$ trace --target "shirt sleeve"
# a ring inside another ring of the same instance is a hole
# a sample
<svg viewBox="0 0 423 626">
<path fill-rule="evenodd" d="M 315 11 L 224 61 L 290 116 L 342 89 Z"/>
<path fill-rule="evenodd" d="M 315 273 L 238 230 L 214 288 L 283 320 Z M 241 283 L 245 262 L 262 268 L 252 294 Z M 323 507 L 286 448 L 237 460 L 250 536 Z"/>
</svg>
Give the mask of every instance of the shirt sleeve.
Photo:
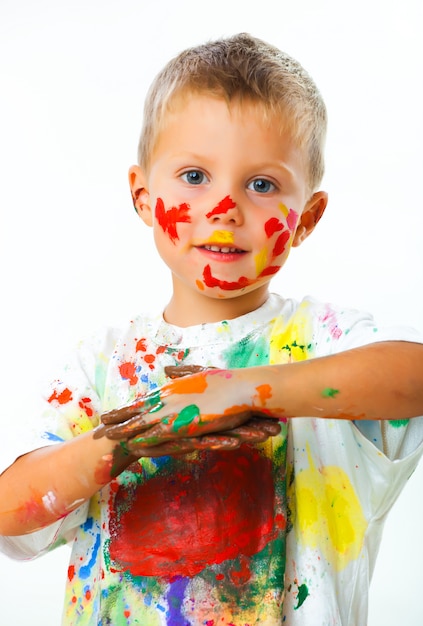
<svg viewBox="0 0 423 626">
<path fill-rule="evenodd" d="M 371 314 L 353 309 L 344 309 L 328 304 L 314 303 L 315 311 L 313 317 L 315 321 L 315 328 L 314 335 L 316 350 L 316 356 L 324 356 L 378 342 L 389 341 L 403 341 L 417 343 L 423 343 L 423 337 L 415 328 L 394 326 L 390 327 L 379 327 Z M 410 419 L 386 420 L 359 420 L 354 423 L 362 434 L 392 461 L 404 459 L 413 453 L 423 443 L 423 417 L 417 417 Z"/>
<path fill-rule="evenodd" d="M 99 364 L 104 363 L 107 370 L 107 344 L 110 344 L 111 336 L 80 343 L 74 354 L 69 357 L 59 376 L 46 386 L 46 390 L 40 402 L 37 419 L 23 419 L 18 429 L 9 429 L 7 436 L 7 445 L 3 447 L 0 459 L 0 472 L 5 471 L 17 458 L 38 448 L 58 444 L 95 428 L 99 423 L 102 410 L 103 369 Z M 62 519 L 49 526 L 24 536 L 0 537 L 0 550 L 12 559 L 32 559 L 73 539 L 76 528 L 86 520 L 89 502 L 86 502 Z"/>
</svg>

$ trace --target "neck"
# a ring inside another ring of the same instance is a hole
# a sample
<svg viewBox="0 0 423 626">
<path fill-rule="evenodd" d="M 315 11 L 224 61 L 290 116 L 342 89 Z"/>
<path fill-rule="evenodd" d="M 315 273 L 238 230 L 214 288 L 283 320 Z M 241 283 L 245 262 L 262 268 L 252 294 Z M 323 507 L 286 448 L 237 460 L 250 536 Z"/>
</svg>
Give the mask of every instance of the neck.
<svg viewBox="0 0 423 626">
<path fill-rule="evenodd" d="M 174 289 L 172 296 L 164 312 L 164 317 L 165 321 L 176 326 L 183 327 L 193 326 L 204 323 L 213 323 L 228 319 L 232 319 L 246 314 L 259 308 L 267 300 L 269 293 L 267 284 L 255 290 L 237 297 L 225 299 L 215 298 L 211 298 L 195 292 L 180 294 Z"/>
</svg>

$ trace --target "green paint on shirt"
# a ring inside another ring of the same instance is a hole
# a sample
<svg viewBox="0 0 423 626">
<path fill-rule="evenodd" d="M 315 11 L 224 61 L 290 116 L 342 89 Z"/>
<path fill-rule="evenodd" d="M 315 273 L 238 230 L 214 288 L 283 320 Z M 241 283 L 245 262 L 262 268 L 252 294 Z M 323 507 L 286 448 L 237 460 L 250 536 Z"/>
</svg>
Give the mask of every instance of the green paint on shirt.
<svg viewBox="0 0 423 626">
<path fill-rule="evenodd" d="M 298 602 L 295 608 L 296 609 L 300 608 L 308 596 L 309 594 L 308 588 L 306 584 L 299 585 L 297 598 Z"/>
<path fill-rule="evenodd" d="M 409 419 L 399 419 L 397 420 L 389 420 L 389 424 L 395 428 L 399 428 L 403 427 L 407 425 L 409 421 Z"/>
</svg>

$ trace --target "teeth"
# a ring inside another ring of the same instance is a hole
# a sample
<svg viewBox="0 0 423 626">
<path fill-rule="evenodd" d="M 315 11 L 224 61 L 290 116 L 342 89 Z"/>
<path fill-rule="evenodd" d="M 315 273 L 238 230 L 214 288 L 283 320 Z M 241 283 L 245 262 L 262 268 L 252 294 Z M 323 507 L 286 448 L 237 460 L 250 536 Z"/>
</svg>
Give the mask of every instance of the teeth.
<svg viewBox="0 0 423 626">
<path fill-rule="evenodd" d="M 237 248 L 221 247 L 214 245 L 204 245 L 205 249 L 215 252 L 228 253 L 233 253 L 237 252 Z"/>
</svg>

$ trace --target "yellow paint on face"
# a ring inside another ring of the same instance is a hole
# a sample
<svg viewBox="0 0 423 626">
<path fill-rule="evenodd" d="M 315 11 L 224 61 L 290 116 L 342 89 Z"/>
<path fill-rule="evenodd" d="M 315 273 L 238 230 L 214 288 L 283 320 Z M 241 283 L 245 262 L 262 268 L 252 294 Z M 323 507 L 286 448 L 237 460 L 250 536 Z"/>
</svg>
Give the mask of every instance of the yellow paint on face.
<svg viewBox="0 0 423 626">
<path fill-rule="evenodd" d="M 289 209 L 282 203 L 281 202 L 278 206 L 278 207 L 284 216 L 286 219 L 289 213 Z"/>
<path fill-rule="evenodd" d="M 304 546 L 313 549 L 319 548 L 324 556 L 338 571 L 344 569 L 350 561 L 356 559 L 360 553 L 368 524 L 356 493 L 347 475 L 342 468 L 336 466 L 316 467 L 308 447 L 307 454 L 309 462 L 309 468 L 301 471 L 296 475 L 289 494 L 289 499 L 294 499 L 294 525 L 298 539 Z"/>
<path fill-rule="evenodd" d="M 230 244 L 234 243 L 234 233 L 229 231 L 221 230 L 217 230 L 213 232 L 210 238 L 206 243 L 211 244 Z"/>
<path fill-rule="evenodd" d="M 265 268 L 267 264 L 268 256 L 268 252 L 267 248 L 263 248 L 255 257 L 254 259 L 256 267 L 256 274 L 258 277 Z"/>
</svg>

